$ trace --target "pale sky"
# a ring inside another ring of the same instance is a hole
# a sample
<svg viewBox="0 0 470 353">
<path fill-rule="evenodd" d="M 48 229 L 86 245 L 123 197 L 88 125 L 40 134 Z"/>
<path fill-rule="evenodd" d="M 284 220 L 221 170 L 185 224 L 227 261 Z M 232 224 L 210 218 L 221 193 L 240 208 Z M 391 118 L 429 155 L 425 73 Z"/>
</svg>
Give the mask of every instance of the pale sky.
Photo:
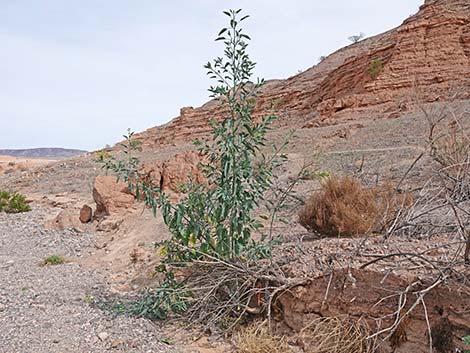
<svg viewBox="0 0 470 353">
<path fill-rule="evenodd" d="M 252 17 L 245 24 L 245 32 L 253 38 L 249 49 L 252 59 L 257 62 L 257 75 L 266 79 L 289 77 L 316 64 L 320 56 L 329 54 L 350 43 L 347 37 L 362 32 L 370 36 L 395 28 L 410 15 L 416 13 L 423 0 L 287 0 L 246 0 L 232 1 L 210 0 L 79 0 L 0 0 L 0 148 L 64 147 L 94 150 L 119 141 L 128 127 L 137 132 L 164 123 L 177 116 L 182 106 L 199 106 L 208 100 L 207 89 L 210 83 L 203 68 L 203 64 L 223 52 L 222 44 L 213 41 L 220 28 L 226 25 L 226 17 L 220 12 L 230 8 L 241 8 Z"/>
</svg>

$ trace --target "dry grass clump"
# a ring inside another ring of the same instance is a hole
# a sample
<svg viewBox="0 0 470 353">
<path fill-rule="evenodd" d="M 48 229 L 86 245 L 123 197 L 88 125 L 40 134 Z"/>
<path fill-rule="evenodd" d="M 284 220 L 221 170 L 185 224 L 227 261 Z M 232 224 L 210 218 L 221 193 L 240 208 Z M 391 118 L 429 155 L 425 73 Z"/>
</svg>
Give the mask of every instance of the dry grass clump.
<svg viewBox="0 0 470 353">
<path fill-rule="evenodd" d="M 278 336 L 270 333 L 266 323 L 254 323 L 244 328 L 235 334 L 233 340 L 236 353 L 287 353 L 292 352 L 286 341 L 285 337 Z"/>
<path fill-rule="evenodd" d="M 344 177 L 340 178 L 332 177 L 322 184 L 321 190 L 312 194 L 299 214 L 299 223 L 308 230 L 321 233 L 323 235 L 329 236 L 352 237 L 369 233 L 373 230 L 377 224 L 380 214 L 380 207 L 377 201 L 377 192 L 373 189 L 362 186 L 360 182 L 350 177 Z"/>
<path fill-rule="evenodd" d="M 375 339 L 368 339 L 372 332 L 366 322 L 353 320 L 346 318 L 330 317 L 332 318 L 320 318 L 313 321 L 305 327 L 294 337 L 299 347 L 303 352 L 310 353 L 368 353 L 377 352 L 377 343 Z M 236 353 L 288 353 L 293 351 L 287 343 L 285 337 L 278 336 L 270 332 L 265 322 L 253 324 L 244 328 L 234 335 L 233 341 Z"/>
<path fill-rule="evenodd" d="M 372 188 L 364 186 L 357 180 L 351 177 L 331 177 L 324 182 L 320 190 L 312 194 L 299 214 L 299 223 L 308 230 L 332 237 L 351 237 L 365 235 L 375 231 L 389 231 L 397 226 L 397 217 L 403 215 L 413 203 L 413 197 L 407 192 L 398 193 L 391 184 L 380 185 Z"/>
<path fill-rule="evenodd" d="M 391 183 L 387 183 L 376 187 L 372 190 L 374 190 L 379 207 L 379 215 L 375 229 L 387 235 L 391 234 L 395 229 L 407 221 L 408 214 L 412 208 L 415 201 L 413 195 L 407 191 L 397 191 L 395 187 Z"/>
<path fill-rule="evenodd" d="M 343 319 L 335 317 L 329 318 L 320 318 L 315 320 L 299 332 L 299 340 L 305 352 L 310 353 L 329 353 L 333 352 L 338 353 L 368 353 L 377 352 L 377 348 L 376 341 L 368 338 L 372 332 L 367 324 L 362 321 L 356 321 L 349 319 Z"/>
</svg>

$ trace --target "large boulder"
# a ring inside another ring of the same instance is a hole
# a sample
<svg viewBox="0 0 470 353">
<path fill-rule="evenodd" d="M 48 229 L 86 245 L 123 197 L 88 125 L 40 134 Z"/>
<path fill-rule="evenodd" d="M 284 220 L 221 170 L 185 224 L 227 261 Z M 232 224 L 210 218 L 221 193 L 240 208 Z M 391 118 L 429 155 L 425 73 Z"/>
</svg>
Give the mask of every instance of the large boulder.
<svg viewBox="0 0 470 353">
<path fill-rule="evenodd" d="M 132 207 L 135 201 L 134 198 L 126 184 L 117 180 L 115 176 L 97 176 L 95 179 L 93 189 L 93 196 L 96 206 L 95 217 L 99 218 L 111 215 L 124 215 Z"/>
</svg>

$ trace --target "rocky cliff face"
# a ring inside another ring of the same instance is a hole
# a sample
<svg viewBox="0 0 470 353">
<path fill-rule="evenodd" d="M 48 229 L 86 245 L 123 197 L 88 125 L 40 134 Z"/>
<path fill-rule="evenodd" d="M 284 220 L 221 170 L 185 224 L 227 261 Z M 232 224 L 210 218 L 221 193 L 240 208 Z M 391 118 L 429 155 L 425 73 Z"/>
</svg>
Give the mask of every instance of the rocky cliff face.
<svg viewBox="0 0 470 353">
<path fill-rule="evenodd" d="M 264 108 L 273 101 L 278 106 L 279 127 L 304 128 L 331 124 L 360 117 L 381 118 L 394 118 L 412 109 L 417 101 L 428 102 L 470 98 L 470 2 L 466 0 L 427 0 L 416 15 L 409 17 L 397 28 L 378 36 L 367 39 L 337 51 L 315 66 L 304 72 L 285 80 L 271 80 L 264 86 L 259 99 L 257 113 L 261 114 Z M 202 136 L 209 131 L 208 120 L 212 118 L 223 118 L 223 114 L 216 102 L 211 101 L 199 108 L 186 107 L 181 109 L 180 116 L 164 126 L 152 128 L 139 135 L 145 145 L 150 148 Z"/>
</svg>

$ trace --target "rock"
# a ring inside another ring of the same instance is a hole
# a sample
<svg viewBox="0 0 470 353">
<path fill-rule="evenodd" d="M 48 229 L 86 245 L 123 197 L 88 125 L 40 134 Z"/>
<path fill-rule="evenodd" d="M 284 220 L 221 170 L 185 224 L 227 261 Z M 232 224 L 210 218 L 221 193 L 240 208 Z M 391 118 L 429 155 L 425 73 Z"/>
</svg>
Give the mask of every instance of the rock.
<svg viewBox="0 0 470 353">
<path fill-rule="evenodd" d="M 180 118 L 183 119 L 184 119 L 191 116 L 194 112 L 194 108 L 190 106 L 188 107 L 184 107 L 180 109 Z"/>
<path fill-rule="evenodd" d="M 120 346 L 123 342 L 122 340 L 115 340 L 111 343 L 111 347 L 114 348 L 116 348 Z"/>
<path fill-rule="evenodd" d="M 107 340 L 109 338 L 109 334 L 105 332 L 99 332 L 101 333 L 97 333 L 99 334 L 97 335 L 100 340 L 103 341 Z"/>
<path fill-rule="evenodd" d="M 80 211 L 80 215 L 79 218 L 82 223 L 89 223 L 92 219 L 93 211 L 91 207 L 87 205 L 83 205 Z"/>
<path fill-rule="evenodd" d="M 183 192 L 182 186 L 188 182 L 191 178 L 196 182 L 201 183 L 205 182 L 205 178 L 198 165 L 202 160 L 202 158 L 200 154 L 194 151 L 190 151 L 177 154 L 163 162 L 158 162 L 145 167 L 145 171 L 149 178 L 161 188 L 164 192 L 172 192 L 177 194 Z"/>
<path fill-rule="evenodd" d="M 198 152 L 190 151 L 185 153 L 177 154 L 163 163 L 162 170 L 161 185 L 163 190 L 170 190 L 178 193 L 182 192 L 181 188 L 185 183 L 189 182 L 191 177 L 196 182 L 201 183 L 205 181 L 205 179 L 198 166 L 201 161 L 201 157 Z"/>
<path fill-rule="evenodd" d="M 110 217 L 111 218 L 106 218 L 100 221 L 97 226 L 95 230 L 105 232 L 110 232 L 115 230 L 119 228 L 119 227 L 123 221 L 123 219 L 122 218 L 118 218 Z"/>
<path fill-rule="evenodd" d="M 77 231 L 84 231 L 81 227 L 82 223 L 77 216 L 77 209 L 73 208 L 64 209 L 59 212 L 54 218 L 49 220 L 45 222 L 44 227 L 47 229 L 62 230 L 69 229 L 73 229 Z"/>
<path fill-rule="evenodd" d="M 127 186 L 122 182 L 118 182 L 115 176 L 97 176 L 95 179 L 93 189 L 93 198 L 96 204 L 95 217 L 100 218 L 111 215 L 123 215 L 127 213 L 135 202 L 134 197 L 130 192 Z"/>
</svg>

